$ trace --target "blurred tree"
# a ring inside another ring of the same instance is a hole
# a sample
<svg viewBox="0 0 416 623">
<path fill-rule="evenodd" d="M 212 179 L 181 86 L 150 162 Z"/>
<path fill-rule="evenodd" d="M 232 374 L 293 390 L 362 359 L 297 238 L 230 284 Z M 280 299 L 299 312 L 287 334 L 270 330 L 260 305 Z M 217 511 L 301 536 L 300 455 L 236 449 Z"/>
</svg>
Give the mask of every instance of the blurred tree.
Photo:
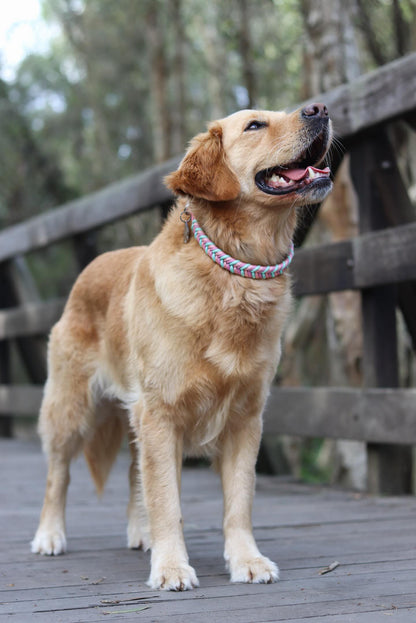
<svg viewBox="0 0 416 623">
<path fill-rule="evenodd" d="M 66 184 L 61 171 L 54 160 L 46 155 L 35 138 L 26 118 L 18 112 L 10 96 L 10 89 L 4 81 L 0 80 L 0 228 L 12 224 L 37 213 L 41 210 L 53 207 L 74 197 L 76 192 Z"/>
<path fill-rule="evenodd" d="M 363 37 L 364 44 L 373 63 L 381 65 L 409 52 L 415 49 L 416 25 L 416 3 L 412 0 L 390 0 L 383 2 L 376 0 L 356 0 L 357 4 L 356 24 Z"/>
</svg>

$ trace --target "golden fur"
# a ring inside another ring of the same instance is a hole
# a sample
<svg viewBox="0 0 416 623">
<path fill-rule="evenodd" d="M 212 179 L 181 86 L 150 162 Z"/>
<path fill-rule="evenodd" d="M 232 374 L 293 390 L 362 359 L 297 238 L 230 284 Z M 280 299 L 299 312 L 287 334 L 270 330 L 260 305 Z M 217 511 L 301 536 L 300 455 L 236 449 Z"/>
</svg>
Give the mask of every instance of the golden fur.
<svg viewBox="0 0 416 623">
<path fill-rule="evenodd" d="M 128 546 L 152 549 L 149 586 L 180 591 L 199 585 L 194 569 L 189 564 L 183 537 L 179 495 L 182 455 L 210 455 L 218 468 L 223 483 L 225 555 L 232 581 L 271 582 L 278 578 L 278 567 L 258 551 L 251 531 L 251 510 L 254 488 L 256 459 L 261 436 L 263 408 L 280 355 L 280 336 L 290 305 L 290 280 L 287 274 L 268 280 L 252 280 L 228 273 L 207 257 L 193 237 L 184 245 L 180 214 L 187 202 L 205 232 L 224 251 L 241 260 L 256 264 L 275 264 L 287 255 L 296 223 L 296 206 L 321 198 L 329 191 L 330 181 L 323 190 L 313 183 L 303 193 L 267 194 L 255 185 L 256 172 L 294 161 L 320 133 L 322 160 L 330 140 L 330 121 L 296 111 L 290 114 L 265 111 L 242 111 L 209 125 L 208 131 L 194 138 L 178 170 L 167 177 L 166 183 L 179 197 L 163 228 L 151 245 L 107 253 L 94 260 L 80 275 L 73 288 L 63 314 L 51 332 L 48 361 L 49 373 L 38 425 L 49 462 L 47 486 L 40 524 L 32 544 L 32 552 L 58 555 L 66 550 L 64 513 L 71 457 L 83 449 L 98 490 L 102 489 L 125 432 L 128 428 L 132 453 L 130 476 L 131 492 L 128 510 Z M 252 120 L 264 125 L 249 127 Z"/>
</svg>

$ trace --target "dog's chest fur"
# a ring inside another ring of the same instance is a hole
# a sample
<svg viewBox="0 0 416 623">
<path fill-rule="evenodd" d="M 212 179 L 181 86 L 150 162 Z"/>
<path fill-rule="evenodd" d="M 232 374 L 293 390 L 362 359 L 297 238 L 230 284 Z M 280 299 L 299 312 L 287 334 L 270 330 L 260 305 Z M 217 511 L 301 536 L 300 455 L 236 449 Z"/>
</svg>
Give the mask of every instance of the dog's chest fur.
<svg viewBox="0 0 416 623">
<path fill-rule="evenodd" d="M 129 358 L 138 377 L 131 380 L 134 385 L 138 379 L 145 406 L 155 412 L 168 412 L 185 431 L 185 445 L 192 454 L 202 447 L 209 451 L 209 447 L 220 434 L 229 418 L 248 416 L 257 411 L 266 396 L 280 356 L 280 340 L 281 330 L 290 307 L 289 279 L 285 276 L 266 282 L 256 282 L 236 277 L 225 272 L 217 266 L 208 264 L 208 274 L 197 262 L 208 259 L 198 251 L 197 261 L 192 263 L 179 256 L 166 263 L 163 271 L 149 270 L 145 281 L 137 279 L 135 287 L 128 295 L 132 299 L 126 307 L 141 310 L 140 316 L 130 317 L 127 323 L 130 327 L 130 344 L 134 346 Z"/>
</svg>

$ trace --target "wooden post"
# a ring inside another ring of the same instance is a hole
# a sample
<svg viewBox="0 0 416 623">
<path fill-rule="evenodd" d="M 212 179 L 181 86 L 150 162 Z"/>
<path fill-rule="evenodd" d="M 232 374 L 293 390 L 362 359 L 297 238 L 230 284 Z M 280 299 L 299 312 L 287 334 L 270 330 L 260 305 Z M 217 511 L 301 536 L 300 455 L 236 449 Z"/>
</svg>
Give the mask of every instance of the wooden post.
<svg viewBox="0 0 416 623">
<path fill-rule="evenodd" d="M 82 234 L 78 234 L 73 237 L 73 244 L 76 258 L 80 270 L 82 270 L 98 255 L 97 246 L 97 232 L 93 230 Z"/>
<path fill-rule="evenodd" d="M 396 226 L 414 222 L 416 218 L 416 211 L 409 196 L 401 175 L 391 143 L 385 131 L 380 131 L 377 136 L 377 149 L 375 155 L 376 166 L 374 173 L 374 179 L 383 209 L 389 226 Z M 416 281 L 409 281 L 398 284 L 398 305 L 402 313 L 416 352 Z"/>
<path fill-rule="evenodd" d="M 9 299 L 9 308 L 31 302 L 37 302 L 41 300 L 34 280 L 23 257 L 18 257 L 11 260 L 5 265 L 4 276 L 4 285 L 8 293 Z M 46 379 L 46 339 L 42 336 L 23 336 L 16 338 L 16 345 L 22 362 L 31 381 L 36 384 L 43 384 Z"/>
<path fill-rule="evenodd" d="M 364 336 L 363 349 L 363 382 L 365 387 L 399 387 L 396 321 L 397 288 L 389 285 L 364 289 L 362 295 L 363 332 Z M 371 135 L 351 150 L 351 173 L 358 196 L 360 209 L 360 231 L 363 233 L 386 227 L 389 223 L 383 208 L 383 203 L 375 180 L 379 164 L 376 157 L 378 147 L 376 135 Z M 368 450 L 368 490 L 373 493 L 398 494 L 411 492 L 412 453 L 410 447 L 387 444 L 370 444 L 366 445 Z"/>
<path fill-rule="evenodd" d="M 10 354 L 10 342 L 7 340 L 0 340 L 0 384 L 9 384 L 11 381 Z M 7 287 L 6 270 L 4 264 L 0 264 L 0 310 L 11 306 L 10 294 Z M 12 415 L 4 415 L 0 417 L 0 437 L 12 437 Z"/>
</svg>

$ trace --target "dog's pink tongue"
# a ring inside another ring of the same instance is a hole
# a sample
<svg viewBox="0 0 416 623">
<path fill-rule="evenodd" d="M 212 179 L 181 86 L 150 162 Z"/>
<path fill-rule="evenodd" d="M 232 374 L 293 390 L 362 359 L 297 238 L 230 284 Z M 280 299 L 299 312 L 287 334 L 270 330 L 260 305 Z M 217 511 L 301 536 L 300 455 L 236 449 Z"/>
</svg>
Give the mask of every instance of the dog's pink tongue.
<svg viewBox="0 0 416 623">
<path fill-rule="evenodd" d="M 307 169 L 301 169 L 297 168 L 299 169 L 292 169 L 284 170 L 283 175 L 287 178 L 294 181 L 298 181 L 304 178 L 307 174 Z"/>
<path fill-rule="evenodd" d="M 329 169 L 327 166 L 325 169 L 321 170 L 317 168 L 311 166 L 304 169 L 296 168 L 285 170 L 284 169 L 283 176 L 293 181 L 299 181 L 305 178 L 308 174 L 308 169 L 310 169 L 316 173 L 319 173 L 323 175 L 329 173 Z"/>
</svg>

